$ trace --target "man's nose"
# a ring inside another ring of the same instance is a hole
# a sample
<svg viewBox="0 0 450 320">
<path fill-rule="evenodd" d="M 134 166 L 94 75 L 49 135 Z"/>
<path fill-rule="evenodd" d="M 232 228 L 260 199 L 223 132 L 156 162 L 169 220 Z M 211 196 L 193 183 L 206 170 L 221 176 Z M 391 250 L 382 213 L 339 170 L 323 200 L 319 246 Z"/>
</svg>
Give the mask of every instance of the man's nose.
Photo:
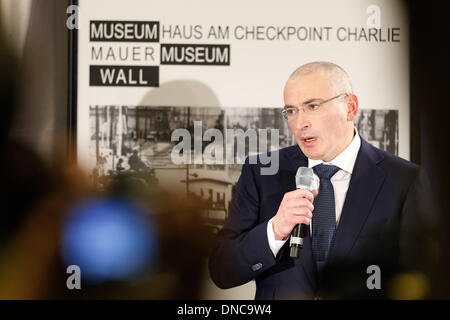
<svg viewBox="0 0 450 320">
<path fill-rule="evenodd" d="M 297 118 L 293 121 L 295 121 L 295 128 L 298 130 L 302 130 L 307 129 L 311 127 L 311 123 L 309 115 L 302 110 L 301 109 L 298 113 Z"/>
</svg>

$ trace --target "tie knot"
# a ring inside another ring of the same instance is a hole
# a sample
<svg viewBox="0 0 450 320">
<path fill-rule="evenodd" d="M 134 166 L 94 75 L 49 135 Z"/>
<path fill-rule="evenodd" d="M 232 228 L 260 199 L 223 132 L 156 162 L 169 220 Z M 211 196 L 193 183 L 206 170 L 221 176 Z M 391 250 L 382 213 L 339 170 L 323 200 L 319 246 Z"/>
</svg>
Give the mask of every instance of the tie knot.
<svg viewBox="0 0 450 320">
<path fill-rule="evenodd" d="M 331 178 L 336 172 L 340 170 L 339 167 L 332 165 L 327 165 L 321 164 L 313 167 L 314 172 L 322 179 L 322 178 L 331 179 Z"/>
</svg>

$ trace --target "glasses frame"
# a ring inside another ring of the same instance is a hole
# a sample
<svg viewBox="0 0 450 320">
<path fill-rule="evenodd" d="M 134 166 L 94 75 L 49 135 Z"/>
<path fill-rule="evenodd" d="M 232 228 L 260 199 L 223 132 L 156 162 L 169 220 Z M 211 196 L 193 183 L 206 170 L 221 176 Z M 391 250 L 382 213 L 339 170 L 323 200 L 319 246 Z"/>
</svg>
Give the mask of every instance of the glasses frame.
<svg viewBox="0 0 450 320">
<path fill-rule="evenodd" d="M 300 108 L 306 113 L 311 113 L 316 112 L 321 109 L 320 108 L 322 105 L 340 97 L 349 95 L 347 94 L 349 93 L 341 93 L 341 94 L 320 102 L 309 103 L 306 105 L 301 105 Z M 282 111 L 283 118 L 288 121 L 293 120 L 297 117 L 299 110 L 300 112 L 299 108 L 295 107 L 290 107 L 286 108 L 286 106 Z M 297 111 L 294 118 L 289 118 L 287 112 L 288 109 L 296 109 Z M 306 108 L 310 105 L 315 105 L 318 107 L 314 110 L 309 110 Z"/>
</svg>

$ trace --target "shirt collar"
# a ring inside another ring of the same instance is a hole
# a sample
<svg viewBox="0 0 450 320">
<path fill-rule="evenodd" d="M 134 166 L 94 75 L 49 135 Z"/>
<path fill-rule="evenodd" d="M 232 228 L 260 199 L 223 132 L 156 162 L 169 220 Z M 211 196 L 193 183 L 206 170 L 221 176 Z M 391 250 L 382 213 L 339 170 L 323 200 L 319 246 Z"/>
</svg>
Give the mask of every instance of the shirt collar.
<svg viewBox="0 0 450 320">
<path fill-rule="evenodd" d="M 357 129 L 355 127 L 355 134 L 353 139 L 351 143 L 337 156 L 329 162 L 325 162 L 321 160 L 314 160 L 308 158 L 308 167 L 311 168 L 315 166 L 323 163 L 325 164 L 334 165 L 347 172 L 351 174 L 353 170 L 354 165 L 356 161 L 357 155 L 361 145 L 361 140 L 358 133 Z"/>
</svg>

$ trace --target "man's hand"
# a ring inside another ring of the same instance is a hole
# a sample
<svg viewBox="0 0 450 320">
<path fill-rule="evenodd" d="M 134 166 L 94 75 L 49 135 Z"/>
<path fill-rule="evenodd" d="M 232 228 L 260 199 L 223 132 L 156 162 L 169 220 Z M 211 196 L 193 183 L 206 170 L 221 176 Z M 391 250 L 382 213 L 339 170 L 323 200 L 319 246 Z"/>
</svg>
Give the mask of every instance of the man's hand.
<svg viewBox="0 0 450 320">
<path fill-rule="evenodd" d="M 314 207 L 313 202 L 314 197 L 318 194 L 318 190 L 312 190 L 311 192 L 305 189 L 297 189 L 297 190 L 285 193 L 277 213 L 272 221 L 274 234 L 276 240 L 287 240 L 296 224 L 302 224 L 309 225 L 311 220 Z"/>
</svg>

